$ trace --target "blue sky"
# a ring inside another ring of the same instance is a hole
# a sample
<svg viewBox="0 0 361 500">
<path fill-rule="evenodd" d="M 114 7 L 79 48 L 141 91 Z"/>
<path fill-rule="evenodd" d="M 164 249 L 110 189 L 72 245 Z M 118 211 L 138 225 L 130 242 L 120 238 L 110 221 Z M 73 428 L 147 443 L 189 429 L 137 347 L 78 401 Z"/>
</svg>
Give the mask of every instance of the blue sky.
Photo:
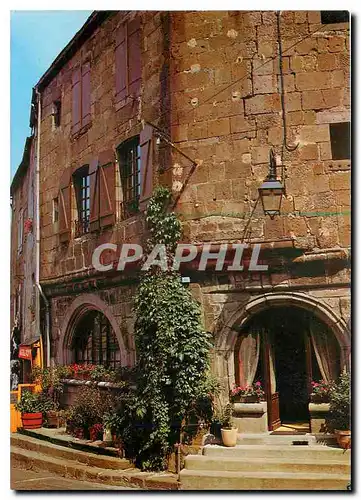
<svg viewBox="0 0 361 500">
<path fill-rule="evenodd" d="M 29 119 L 32 88 L 48 68 L 59 53 L 81 27 L 92 11 L 30 11 L 11 11 L 11 104 L 10 108 L 11 116 L 11 177 L 13 176 L 21 161 L 26 137 L 30 134 Z"/>
</svg>

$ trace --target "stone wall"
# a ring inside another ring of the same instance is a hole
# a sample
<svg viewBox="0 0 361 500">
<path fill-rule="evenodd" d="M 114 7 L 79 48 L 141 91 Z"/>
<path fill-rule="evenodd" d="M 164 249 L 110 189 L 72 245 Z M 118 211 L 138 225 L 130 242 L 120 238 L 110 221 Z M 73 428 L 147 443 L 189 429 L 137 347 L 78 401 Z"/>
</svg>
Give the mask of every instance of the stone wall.
<svg viewBox="0 0 361 500">
<path fill-rule="evenodd" d="M 126 13 L 117 11 L 106 20 L 62 68 L 42 93 L 41 150 L 41 207 L 41 279 L 45 284 L 47 280 L 79 274 L 85 275 L 91 266 L 91 257 L 94 249 L 99 245 L 106 242 L 140 242 L 144 227 L 142 214 L 121 221 L 120 208 L 120 181 L 118 164 L 116 165 L 117 221 L 112 228 L 103 230 L 101 234 L 87 234 L 79 238 L 74 238 L 74 232 L 69 244 L 59 244 L 58 226 L 53 223 L 52 208 L 52 200 L 58 196 L 60 178 L 67 167 L 78 168 L 87 163 L 101 152 L 110 149 L 115 150 L 118 145 L 127 139 L 139 134 L 142 128 L 141 120 L 145 119 L 158 124 L 162 122 L 160 117 L 164 115 L 168 97 L 164 96 L 164 86 L 169 74 L 163 69 L 168 56 L 166 48 L 168 43 L 167 24 L 168 14 L 164 12 L 130 12 Z M 142 36 L 142 82 L 141 97 L 139 101 L 130 99 L 120 108 L 115 102 L 115 40 L 117 26 L 130 16 L 141 16 Z M 71 132 L 72 120 L 72 84 L 71 80 L 72 68 L 81 61 L 85 54 L 91 58 L 91 124 L 80 134 L 73 136 Z M 52 92 L 55 87 L 61 89 L 62 114 L 60 127 L 54 128 L 52 117 Z M 72 224 L 77 217 L 74 209 Z"/>
<path fill-rule="evenodd" d="M 227 12 L 180 12 L 172 14 L 172 125 L 172 138 L 180 149 L 199 163 L 179 200 L 178 209 L 185 220 L 185 234 L 190 241 L 253 240 L 277 240 L 290 237 L 296 246 L 308 251 L 336 247 L 348 247 L 350 243 L 350 160 L 332 160 L 329 123 L 350 121 L 350 92 L 349 28 L 347 23 L 321 25 L 319 11 L 282 12 L 280 22 L 283 51 L 283 63 L 287 140 L 289 145 L 299 145 L 295 151 L 289 152 L 282 148 L 283 132 L 276 12 Z M 279 162 L 283 164 L 286 196 L 282 204 L 282 216 L 271 220 L 263 215 L 261 204 L 257 202 L 258 190 L 268 171 L 270 147 L 274 149 Z M 191 166 L 189 161 L 173 153 L 173 187 L 178 190 L 185 181 Z"/>
<path fill-rule="evenodd" d="M 135 361 L 135 349 L 133 333 L 134 325 L 134 318 L 132 310 L 135 290 L 134 286 L 119 286 L 102 290 L 92 290 L 86 293 L 72 293 L 65 295 L 51 297 L 51 333 L 52 337 L 51 348 L 51 358 L 58 364 L 69 364 L 74 361 L 71 351 L 71 339 L 74 317 L 79 310 L 94 307 L 99 310 L 108 318 L 117 337 L 120 346 L 122 359 L 122 366 L 133 366 Z"/>
</svg>

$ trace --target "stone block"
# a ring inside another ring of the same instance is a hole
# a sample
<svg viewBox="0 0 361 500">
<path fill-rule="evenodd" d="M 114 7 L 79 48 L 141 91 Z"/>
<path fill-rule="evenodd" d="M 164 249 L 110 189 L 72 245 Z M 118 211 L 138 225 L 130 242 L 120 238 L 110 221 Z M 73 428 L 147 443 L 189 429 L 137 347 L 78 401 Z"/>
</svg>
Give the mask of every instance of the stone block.
<svg viewBox="0 0 361 500">
<path fill-rule="evenodd" d="M 300 140 L 304 142 L 309 143 L 325 142 L 330 140 L 329 129 L 328 125 L 305 125 L 300 128 Z"/>
<path fill-rule="evenodd" d="M 254 95 L 255 94 L 271 94 L 277 92 L 277 82 L 276 75 L 263 75 L 261 76 L 255 76 L 253 80 Z"/>
<path fill-rule="evenodd" d="M 344 36 L 339 36 L 335 35 L 331 37 L 330 37 L 328 41 L 328 46 L 329 50 L 331 53 L 342 52 L 345 50 L 345 40 L 346 40 Z"/>
<path fill-rule="evenodd" d="M 301 73 L 297 73 L 295 79 L 295 83 L 296 89 L 301 91 L 308 90 L 318 90 L 332 88 L 332 73 L 324 71 L 311 71 L 313 72 Z"/>
<path fill-rule="evenodd" d="M 329 403 L 323 403 L 317 404 L 313 403 L 309 403 L 310 422 L 311 432 L 312 434 L 321 433 L 326 433 L 326 418 L 329 411 Z"/>
<path fill-rule="evenodd" d="M 305 144 L 301 146 L 300 151 L 300 159 L 303 160 L 311 160 L 318 159 L 318 149 L 317 144 Z"/>
<path fill-rule="evenodd" d="M 263 95 L 257 95 L 257 96 L 245 99 L 245 111 L 247 115 L 267 113 L 272 112 L 276 112 L 280 111 L 281 107 L 280 102 L 280 98 L 278 94 L 267 94 Z"/>
<path fill-rule="evenodd" d="M 331 71 L 337 69 L 339 66 L 338 59 L 336 55 L 337 54 L 323 53 L 318 55 L 317 69 L 320 71 Z"/>
<path fill-rule="evenodd" d="M 233 417 L 232 420 L 239 433 L 244 434 L 250 433 L 255 434 L 268 432 L 267 406 L 267 402 L 261 402 L 259 403 L 234 403 Z"/>
<path fill-rule="evenodd" d="M 209 137 L 218 136 L 222 136 L 230 134 L 230 122 L 229 118 L 221 118 L 223 119 L 213 120 L 208 122 L 208 135 Z"/>
<path fill-rule="evenodd" d="M 312 91 L 308 91 L 302 92 L 302 109 L 305 110 L 316 110 L 325 108 L 325 102 L 323 94 L 323 91 L 319 90 L 314 90 Z"/>
<path fill-rule="evenodd" d="M 330 186 L 331 190 L 350 190 L 351 186 L 351 177 L 349 172 L 334 172 L 330 177 Z"/>
</svg>

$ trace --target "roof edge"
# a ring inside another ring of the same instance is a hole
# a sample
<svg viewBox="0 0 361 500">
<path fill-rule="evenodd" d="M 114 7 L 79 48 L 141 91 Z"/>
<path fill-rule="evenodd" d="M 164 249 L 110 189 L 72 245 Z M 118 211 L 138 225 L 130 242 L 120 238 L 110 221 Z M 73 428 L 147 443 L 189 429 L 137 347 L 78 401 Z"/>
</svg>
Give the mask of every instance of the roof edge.
<svg viewBox="0 0 361 500">
<path fill-rule="evenodd" d="M 109 16 L 118 11 L 93 11 L 80 29 L 58 55 L 47 70 L 39 80 L 35 87 L 35 89 L 41 92 L 57 74 L 64 65 L 75 53 L 78 49 L 93 33 Z"/>
</svg>

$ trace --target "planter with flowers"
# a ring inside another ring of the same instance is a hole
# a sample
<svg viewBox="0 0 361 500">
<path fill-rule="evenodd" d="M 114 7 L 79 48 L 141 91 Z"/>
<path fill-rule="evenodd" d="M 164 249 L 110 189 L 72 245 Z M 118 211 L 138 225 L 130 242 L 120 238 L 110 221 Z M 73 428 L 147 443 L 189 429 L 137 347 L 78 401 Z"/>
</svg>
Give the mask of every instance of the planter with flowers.
<svg viewBox="0 0 361 500">
<path fill-rule="evenodd" d="M 260 380 L 251 385 L 243 386 L 237 386 L 235 383 L 230 395 L 232 401 L 242 403 L 256 403 L 265 400 L 265 394 L 262 388 Z"/>
<path fill-rule="evenodd" d="M 268 431 L 267 420 L 267 403 L 265 400 L 265 394 L 260 381 L 258 381 L 250 385 L 244 386 L 239 386 L 235 384 L 230 392 L 230 399 L 234 405 L 233 412 L 233 419 L 234 423 L 237 427 L 239 433 L 262 433 Z"/>
<path fill-rule="evenodd" d="M 329 403 L 330 399 L 330 390 L 332 386 L 332 384 L 323 380 L 317 381 L 319 382 L 313 381 L 311 382 L 312 388 L 312 392 L 310 396 L 310 401 L 313 403 Z"/>
<path fill-rule="evenodd" d="M 310 419 L 310 429 L 312 434 L 324 433 L 328 432 L 326 422 L 326 418 L 329 411 L 330 391 L 332 387 L 332 383 L 328 382 L 324 380 L 318 381 L 312 381 L 312 391 L 310 395 L 309 409 Z"/>
</svg>

